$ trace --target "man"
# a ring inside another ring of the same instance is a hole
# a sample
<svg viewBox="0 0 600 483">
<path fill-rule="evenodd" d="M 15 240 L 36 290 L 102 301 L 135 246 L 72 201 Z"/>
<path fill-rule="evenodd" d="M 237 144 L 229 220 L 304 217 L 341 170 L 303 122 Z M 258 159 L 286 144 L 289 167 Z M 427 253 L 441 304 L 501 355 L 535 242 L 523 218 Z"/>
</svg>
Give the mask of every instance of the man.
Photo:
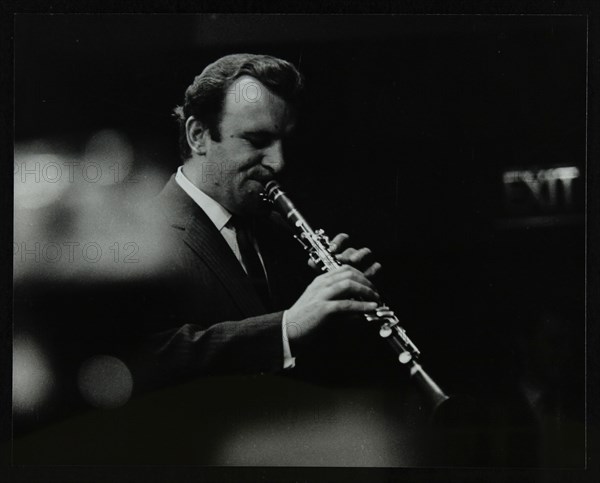
<svg viewBox="0 0 600 483">
<path fill-rule="evenodd" d="M 290 369 L 310 355 L 313 342 L 327 325 L 374 309 L 380 297 L 369 279 L 379 271 L 381 265 L 371 262 L 369 249 L 343 249 L 349 237 L 342 233 L 333 239 L 333 250 L 345 265 L 337 270 L 316 276 L 309 284 L 299 276 L 305 263 L 293 260 L 300 251 L 278 216 L 268 210 L 260 195 L 268 181 L 275 178 L 284 168 L 286 142 L 294 129 L 302 85 L 301 76 L 294 66 L 283 60 L 264 55 L 234 54 L 222 58 L 206 67 L 187 89 L 184 104 L 175 110 L 180 123 L 183 164 L 152 203 L 153 218 L 164 220 L 169 234 L 169 301 L 166 318 L 162 307 L 147 311 L 153 315 L 143 331 L 151 333 L 146 347 L 152 354 L 153 368 L 145 375 L 149 379 L 170 381 L 207 374 L 265 373 Z"/>
</svg>

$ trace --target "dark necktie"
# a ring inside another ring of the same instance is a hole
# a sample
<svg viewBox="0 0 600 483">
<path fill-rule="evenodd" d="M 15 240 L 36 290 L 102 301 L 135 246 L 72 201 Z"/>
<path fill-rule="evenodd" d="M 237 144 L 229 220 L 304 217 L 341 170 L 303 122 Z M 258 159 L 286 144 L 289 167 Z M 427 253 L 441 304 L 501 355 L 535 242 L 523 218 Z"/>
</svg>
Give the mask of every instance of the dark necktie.
<svg viewBox="0 0 600 483">
<path fill-rule="evenodd" d="M 235 229 L 238 246 L 245 267 L 248 275 L 253 285 L 266 308 L 271 308 L 271 299 L 269 293 L 269 289 L 265 273 L 257 252 L 253 244 L 252 229 L 252 220 L 234 215 L 230 220 Z"/>
</svg>

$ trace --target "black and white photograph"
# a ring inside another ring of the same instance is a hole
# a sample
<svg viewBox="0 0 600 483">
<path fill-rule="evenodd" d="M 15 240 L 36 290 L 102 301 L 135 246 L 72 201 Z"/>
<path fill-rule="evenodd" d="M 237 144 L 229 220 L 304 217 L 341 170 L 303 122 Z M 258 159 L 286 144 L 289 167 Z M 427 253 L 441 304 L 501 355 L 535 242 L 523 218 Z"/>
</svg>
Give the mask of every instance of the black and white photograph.
<svg viewBox="0 0 600 483">
<path fill-rule="evenodd" d="M 588 460 L 586 413 L 586 303 L 588 136 L 588 17 L 582 14 L 454 15 L 163 13 L 43 13 L 14 14 L 14 168 L 12 223 L 12 432 L 0 442 L 12 465 L 22 467 L 392 468 L 439 468 L 585 470 Z"/>
</svg>

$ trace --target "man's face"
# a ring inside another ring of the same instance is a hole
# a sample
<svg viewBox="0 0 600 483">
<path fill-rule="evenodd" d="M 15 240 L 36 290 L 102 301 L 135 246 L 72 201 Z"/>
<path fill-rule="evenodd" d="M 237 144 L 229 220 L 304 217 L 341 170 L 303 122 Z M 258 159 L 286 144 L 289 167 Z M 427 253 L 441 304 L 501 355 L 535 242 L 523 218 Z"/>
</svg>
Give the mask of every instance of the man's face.
<svg viewBox="0 0 600 483">
<path fill-rule="evenodd" d="M 295 117 L 289 104 L 269 91 L 261 82 L 249 76 L 243 76 L 236 80 L 226 94 L 220 127 L 221 141 L 217 142 L 212 139 L 207 141 L 205 188 L 209 195 L 233 213 L 244 215 L 258 214 L 265 211 L 265 204 L 259 199 L 266 183 L 282 170 L 284 163 L 283 144 L 294 128 Z"/>
</svg>

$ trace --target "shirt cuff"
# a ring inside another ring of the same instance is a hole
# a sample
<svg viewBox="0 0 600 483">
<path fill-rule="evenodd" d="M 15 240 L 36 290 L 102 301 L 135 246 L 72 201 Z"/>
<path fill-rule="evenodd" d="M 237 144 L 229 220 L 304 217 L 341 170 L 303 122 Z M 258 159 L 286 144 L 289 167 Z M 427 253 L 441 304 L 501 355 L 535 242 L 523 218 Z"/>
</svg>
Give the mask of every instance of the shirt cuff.
<svg viewBox="0 0 600 483">
<path fill-rule="evenodd" d="M 287 311 L 284 311 L 282 319 L 282 330 L 283 352 L 283 369 L 290 369 L 295 367 L 295 357 L 292 357 L 290 346 L 287 334 L 286 324 L 287 316 Z"/>
</svg>

